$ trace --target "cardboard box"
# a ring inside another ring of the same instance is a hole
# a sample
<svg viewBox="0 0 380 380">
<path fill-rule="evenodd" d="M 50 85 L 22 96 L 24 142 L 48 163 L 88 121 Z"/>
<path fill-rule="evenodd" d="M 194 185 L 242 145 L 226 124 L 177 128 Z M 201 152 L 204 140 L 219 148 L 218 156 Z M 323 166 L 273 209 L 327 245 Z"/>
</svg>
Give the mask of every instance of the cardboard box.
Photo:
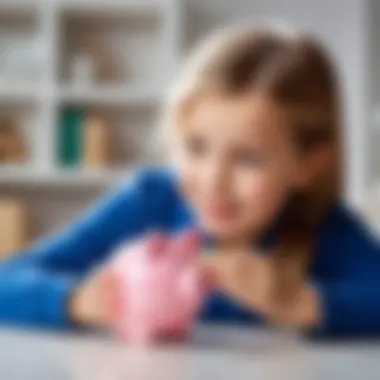
<svg viewBox="0 0 380 380">
<path fill-rule="evenodd" d="M 88 116 L 85 118 L 84 131 L 83 163 L 85 167 L 94 168 L 105 168 L 111 166 L 111 135 L 109 123 L 104 118 L 95 116 Z"/>
<path fill-rule="evenodd" d="M 25 202 L 19 199 L 8 197 L 0 197 L 0 259 L 17 252 L 24 247 L 28 239 L 28 217 L 27 206 Z"/>
</svg>

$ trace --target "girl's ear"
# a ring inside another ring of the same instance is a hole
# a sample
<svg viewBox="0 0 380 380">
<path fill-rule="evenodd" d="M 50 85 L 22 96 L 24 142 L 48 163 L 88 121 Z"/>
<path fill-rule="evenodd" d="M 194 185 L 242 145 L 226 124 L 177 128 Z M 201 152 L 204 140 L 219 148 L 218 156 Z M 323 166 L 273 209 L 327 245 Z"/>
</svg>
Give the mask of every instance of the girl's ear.
<svg viewBox="0 0 380 380">
<path fill-rule="evenodd" d="M 299 169 L 297 175 L 296 183 L 296 187 L 300 189 L 306 188 L 310 186 L 320 178 L 322 174 L 328 167 L 331 163 L 332 159 L 332 147 L 327 143 L 322 143 L 317 146 L 309 150 L 302 154 L 299 158 L 300 162 L 298 166 Z"/>
</svg>

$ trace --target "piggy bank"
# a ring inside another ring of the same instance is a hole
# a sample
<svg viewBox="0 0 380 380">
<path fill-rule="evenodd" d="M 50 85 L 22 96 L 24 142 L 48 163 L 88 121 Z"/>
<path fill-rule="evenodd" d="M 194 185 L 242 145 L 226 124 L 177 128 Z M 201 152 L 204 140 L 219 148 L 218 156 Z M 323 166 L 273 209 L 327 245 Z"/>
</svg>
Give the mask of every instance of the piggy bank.
<svg viewBox="0 0 380 380">
<path fill-rule="evenodd" d="M 164 339 L 186 339 L 209 288 L 205 280 L 205 274 L 199 263 L 199 247 L 197 235 L 193 233 L 185 233 L 174 240 L 159 234 L 154 234 L 144 239 L 139 243 L 120 248 L 112 265 L 113 271 L 116 277 L 122 300 L 121 312 L 115 324 L 117 335 L 123 340 L 136 343 L 149 343 Z"/>
</svg>

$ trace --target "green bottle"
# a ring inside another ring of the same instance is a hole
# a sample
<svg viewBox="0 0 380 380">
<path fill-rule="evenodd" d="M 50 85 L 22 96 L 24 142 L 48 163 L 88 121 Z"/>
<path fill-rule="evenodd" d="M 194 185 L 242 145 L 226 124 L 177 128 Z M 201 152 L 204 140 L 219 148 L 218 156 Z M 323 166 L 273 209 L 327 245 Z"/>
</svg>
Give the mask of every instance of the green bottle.
<svg viewBox="0 0 380 380">
<path fill-rule="evenodd" d="M 82 160 L 83 134 L 83 129 L 84 111 L 81 109 L 73 109 L 64 109 L 60 111 L 59 120 L 58 145 L 58 161 L 61 167 L 74 167 L 79 166 Z"/>
</svg>

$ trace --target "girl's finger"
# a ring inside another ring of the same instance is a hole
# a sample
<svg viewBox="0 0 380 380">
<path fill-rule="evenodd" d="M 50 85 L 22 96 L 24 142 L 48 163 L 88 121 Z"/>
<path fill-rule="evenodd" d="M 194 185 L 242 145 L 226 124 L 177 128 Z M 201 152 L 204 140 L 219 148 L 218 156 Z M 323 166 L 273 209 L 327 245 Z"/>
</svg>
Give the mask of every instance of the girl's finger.
<svg viewBox="0 0 380 380">
<path fill-rule="evenodd" d="M 218 273 L 217 273 L 216 269 L 209 266 L 204 266 L 202 267 L 201 268 L 201 286 L 203 290 L 207 292 L 208 291 L 214 288 L 218 287 L 219 281 Z"/>
<path fill-rule="evenodd" d="M 108 271 L 104 277 L 103 288 L 103 296 L 105 300 L 105 313 L 106 323 L 109 325 L 115 324 L 122 316 L 123 298 L 122 284 L 119 280 L 118 276 L 114 275 L 112 272 Z"/>
<path fill-rule="evenodd" d="M 109 298 L 108 313 L 108 320 L 109 324 L 114 325 L 118 323 L 125 315 L 126 311 L 125 309 L 127 300 L 126 301 L 125 294 L 122 292 L 120 287 L 115 287 L 112 293 Z"/>
</svg>

